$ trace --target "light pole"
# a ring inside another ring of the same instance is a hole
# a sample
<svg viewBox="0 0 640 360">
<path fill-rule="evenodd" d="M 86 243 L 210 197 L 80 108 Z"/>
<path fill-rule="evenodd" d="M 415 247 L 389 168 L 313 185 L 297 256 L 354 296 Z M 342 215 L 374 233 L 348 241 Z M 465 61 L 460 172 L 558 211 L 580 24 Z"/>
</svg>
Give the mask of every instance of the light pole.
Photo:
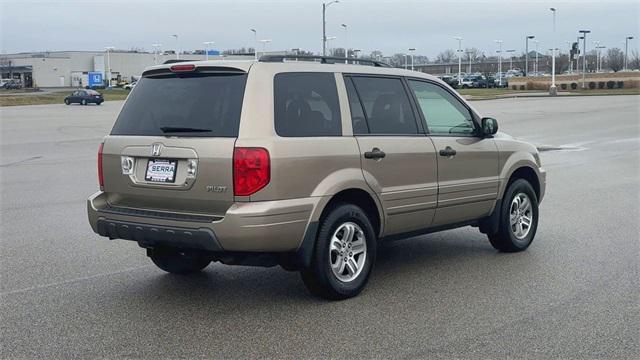
<svg viewBox="0 0 640 360">
<path fill-rule="evenodd" d="M 515 49 L 510 49 L 505 51 L 505 52 L 510 53 L 511 53 L 510 58 L 510 70 L 513 70 L 513 54 L 515 51 Z"/>
<path fill-rule="evenodd" d="M 461 47 L 461 43 L 463 39 L 462 37 L 454 37 L 454 39 L 458 40 L 459 45 L 457 50 L 458 54 L 459 61 L 458 62 L 458 85 L 460 86 L 462 81 L 461 74 L 461 69 L 462 53 L 463 51 Z"/>
<path fill-rule="evenodd" d="M 269 39 L 261 39 L 263 40 L 259 40 L 263 45 L 263 54 L 267 53 L 266 52 L 266 48 L 267 44 L 271 42 L 273 40 Z"/>
<path fill-rule="evenodd" d="M 257 39 L 257 33 L 256 29 L 250 29 L 250 31 L 254 33 L 254 60 L 258 60 L 257 53 L 258 40 Z"/>
<path fill-rule="evenodd" d="M 601 49 L 606 49 L 606 46 L 597 46 L 598 52 L 599 63 L 599 67 L 597 67 L 599 72 L 602 72 L 602 65 L 603 61 L 601 53 Z"/>
<path fill-rule="evenodd" d="M 408 56 L 407 54 L 403 54 L 405 61 L 404 69 L 407 70 L 408 68 Z"/>
<path fill-rule="evenodd" d="M 178 35 L 176 34 L 170 35 L 175 38 L 176 42 L 176 59 L 179 59 L 179 52 L 180 54 L 179 45 Z"/>
<path fill-rule="evenodd" d="M 568 70 L 570 75 L 573 71 L 573 61 L 571 57 L 572 42 L 570 41 L 566 41 L 567 45 L 568 43 L 569 53 L 569 68 Z"/>
<path fill-rule="evenodd" d="M 409 48 L 408 50 L 411 55 L 411 70 L 414 71 L 414 53 L 416 49 L 414 48 Z"/>
<path fill-rule="evenodd" d="M 533 41 L 535 44 L 536 52 L 534 68 L 535 76 L 538 76 L 538 71 L 539 73 L 538 66 L 538 57 L 539 41 L 537 40 L 533 40 Z"/>
<path fill-rule="evenodd" d="M 471 55 L 474 53 L 471 51 L 467 51 L 464 53 L 466 53 L 469 59 L 468 75 L 472 73 L 472 59 Z"/>
<path fill-rule="evenodd" d="M 549 91 L 551 96 L 556 96 L 557 92 L 555 81 L 556 70 L 555 67 L 556 66 L 555 55 L 557 45 L 556 42 L 556 34 L 555 36 L 556 28 L 556 8 L 550 8 L 550 11 L 552 11 L 553 19 L 553 26 L 552 53 L 552 82 Z"/>
<path fill-rule="evenodd" d="M 526 36 L 525 40 L 526 46 L 525 45 L 526 50 L 525 55 L 525 70 L 523 75 L 526 77 L 528 74 L 528 59 L 529 55 L 528 48 L 528 41 L 535 38 L 535 36 L 531 35 L 527 36 Z"/>
<path fill-rule="evenodd" d="M 625 39 L 625 50 L 624 61 L 624 65 L 623 70 L 626 71 L 627 69 L 627 63 L 628 55 L 627 57 L 628 45 L 628 40 L 631 40 L 635 38 L 632 36 L 627 36 Z"/>
<path fill-rule="evenodd" d="M 328 8 L 331 4 L 335 3 L 339 3 L 339 0 L 335 0 L 327 3 L 323 3 L 322 6 L 322 30 L 323 34 L 322 38 L 323 42 L 323 53 L 322 51 L 323 56 L 326 56 L 326 44 L 327 40 L 326 31 L 326 8 Z"/>
<path fill-rule="evenodd" d="M 207 41 L 202 43 L 205 45 L 205 60 L 209 60 L 208 53 L 208 49 L 209 45 L 213 45 L 215 43 L 212 41 Z"/>
<path fill-rule="evenodd" d="M 105 47 L 105 48 L 107 55 L 107 71 L 106 75 L 107 81 L 107 86 L 110 87 L 111 85 L 111 76 L 110 57 L 110 52 L 115 49 L 113 46 L 107 46 L 109 47 Z"/>
<path fill-rule="evenodd" d="M 503 41 L 501 40 L 494 40 L 495 42 L 499 44 L 498 57 L 498 61 L 499 87 L 502 87 L 502 62 L 502 45 Z"/>
<path fill-rule="evenodd" d="M 592 41 L 592 44 L 593 42 L 596 53 L 596 64 L 595 71 L 596 73 L 599 72 L 600 53 L 599 51 L 600 45 L 599 47 L 600 42 L 598 41 Z"/>
<path fill-rule="evenodd" d="M 580 30 L 579 32 L 583 34 L 583 57 L 582 55 L 583 61 L 583 75 L 582 88 L 585 89 L 586 87 L 586 38 L 588 33 L 590 33 L 590 30 Z"/>
<path fill-rule="evenodd" d="M 152 44 L 153 48 L 154 46 L 154 63 L 157 64 L 158 64 L 159 53 L 159 49 L 162 45 L 163 44 L 155 43 L 157 44 Z"/>
<path fill-rule="evenodd" d="M 341 24 L 341 28 L 342 26 L 344 28 L 345 38 L 344 44 L 346 45 L 344 46 L 345 52 L 345 58 L 348 58 L 348 43 L 347 45 L 348 39 L 348 32 L 347 34 L 348 25 L 346 24 Z M 349 61 L 345 59 L 345 64 L 349 63 L 347 62 Z"/>
</svg>

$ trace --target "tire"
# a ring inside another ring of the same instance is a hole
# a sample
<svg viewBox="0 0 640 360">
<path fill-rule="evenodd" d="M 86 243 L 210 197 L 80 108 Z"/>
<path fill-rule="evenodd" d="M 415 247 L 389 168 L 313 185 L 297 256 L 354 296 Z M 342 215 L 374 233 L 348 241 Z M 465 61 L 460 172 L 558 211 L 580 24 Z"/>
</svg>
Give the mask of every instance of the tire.
<svg viewBox="0 0 640 360">
<path fill-rule="evenodd" d="M 87 101 L 84 99 L 82 100 L 81 101 L 81 105 L 87 105 Z"/>
<path fill-rule="evenodd" d="M 174 249 L 156 249 L 154 250 L 149 250 L 148 255 L 157 267 L 169 273 L 181 275 L 185 275 L 201 271 L 208 266 L 211 260 L 196 253 L 179 251 Z"/>
<path fill-rule="evenodd" d="M 97 103 L 96 101 L 96 105 L 99 105 L 97 106 L 101 105 L 102 101 L 98 101 Z"/>
<path fill-rule="evenodd" d="M 465 84 L 465 85 L 462 86 L 463 89 L 465 89 L 469 88 L 469 86 Z"/>
<path fill-rule="evenodd" d="M 500 211 L 498 229 L 497 233 L 493 234 L 488 234 L 489 240 L 493 247 L 502 252 L 517 252 L 526 250 L 534 239 L 537 230 L 539 214 L 538 207 L 538 200 L 534 190 L 529 182 L 523 179 L 517 179 L 509 185 L 503 197 L 502 204 Z M 528 227 L 525 225 L 529 222 Z"/>
<path fill-rule="evenodd" d="M 374 265 L 377 251 L 377 237 L 370 220 L 361 208 L 352 204 L 340 203 L 333 207 L 321 221 L 313 253 L 311 265 L 308 269 L 302 270 L 301 275 L 304 283 L 311 293 L 330 300 L 338 300 L 350 298 L 359 294 L 365 287 Z M 337 265 L 334 271 L 332 265 Z M 341 260 L 343 256 L 347 261 Z M 355 252 L 356 249 L 363 252 Z M 348 232 L 352 233 L 350 238 Z"/>
<path fill-rule="evenodd" d="M 66 105 L 70 105 L 70 103 L 68 99 L 65 99 L 64 102 Z"/>
</svg>

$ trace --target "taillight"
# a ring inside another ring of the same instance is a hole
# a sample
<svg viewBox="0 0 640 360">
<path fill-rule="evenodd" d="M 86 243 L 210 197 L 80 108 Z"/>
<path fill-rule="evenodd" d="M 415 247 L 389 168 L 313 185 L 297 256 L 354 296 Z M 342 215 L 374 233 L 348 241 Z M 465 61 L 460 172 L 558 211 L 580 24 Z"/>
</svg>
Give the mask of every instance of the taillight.
<svg viewBox="0 0 640 360">
<path fill-rule="evenodd" d="M 103 143 L 101 143 L 98 150 L 97 165 L 98 163 L 98 178 L 99 182 L 100 190 L 104 190 L 104 186 L 103 165 Z"/>
<path fill-rule="evenodd" d="M 170 71 L 173 72 L 190 72 L 195 70 L 195 65 L 193 64 L 184 64 L 182 65 L 174 65 L 170 67 Z"/>
<path fill-rule="evenodd" d="M 252 148 L 238 147 L 234 149 L 233 164 L 234 196 L 248 196 L 258 191 L 266 186 L 270 180 L 270 159 L 268 151 L 263 148 Z"/>
</svg>

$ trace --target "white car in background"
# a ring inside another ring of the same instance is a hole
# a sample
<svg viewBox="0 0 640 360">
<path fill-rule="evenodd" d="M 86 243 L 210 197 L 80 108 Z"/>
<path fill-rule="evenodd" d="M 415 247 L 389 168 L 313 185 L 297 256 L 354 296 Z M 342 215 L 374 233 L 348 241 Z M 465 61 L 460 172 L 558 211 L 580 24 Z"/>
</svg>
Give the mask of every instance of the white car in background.
<svg viewBox="0 0 640 360">
<path fill-rule="evenodd" d="M 137 85 L 137 81 L 132 81 L 134 82 L 125 85 L 122 87 L 126 90 L 131 90 Z"/>
</svg>

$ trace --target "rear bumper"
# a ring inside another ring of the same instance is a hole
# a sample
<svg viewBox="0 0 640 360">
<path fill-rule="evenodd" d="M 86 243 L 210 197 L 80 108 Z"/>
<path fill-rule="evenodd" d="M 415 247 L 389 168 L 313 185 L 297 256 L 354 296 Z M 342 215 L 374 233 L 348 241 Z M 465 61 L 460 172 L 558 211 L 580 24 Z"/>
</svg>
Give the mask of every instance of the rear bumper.
<svg viewBox="0 0 640 360">
<path fill-rule="evenodd" d="M 310 222 L 313 211 L 323 199 L 322 197 L 258 202 L 239 202 L 232 205 L 223 217 L 168 213 L 110 206 L 107 202 L 105 193 L 99 192 L 87 199 L 88 218 L 93 229 L 97 234 L 114 239 L 123 239 L 137 241 L 142 247 L 150 247 L 160 245 L 215 251 L 240 252 L 291 252 L 299 249 Z"/>
</svg>

